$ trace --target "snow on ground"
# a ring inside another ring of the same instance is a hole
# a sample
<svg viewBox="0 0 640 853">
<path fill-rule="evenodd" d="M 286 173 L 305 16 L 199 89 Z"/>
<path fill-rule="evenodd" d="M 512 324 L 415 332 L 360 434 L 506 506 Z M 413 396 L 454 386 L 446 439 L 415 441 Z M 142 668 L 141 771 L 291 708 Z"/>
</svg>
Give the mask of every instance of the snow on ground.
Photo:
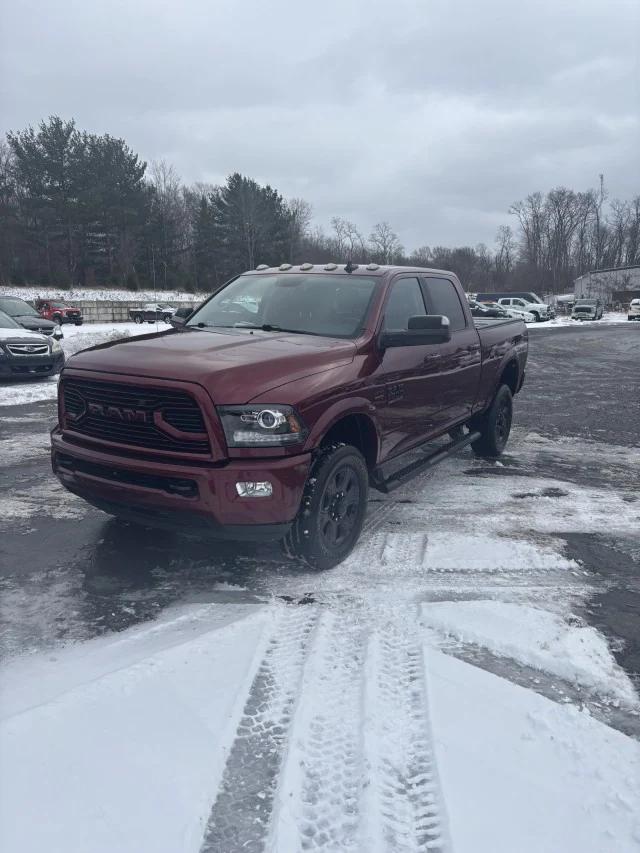
<svg viewBox="0 0 640 853">
<path fill-rule="evenodd" d="M 605 312 L 600 320 L 586 320 L 582 321 L 572 320 L 570 315 L 561 315 L 557 316 L 552 320 L 528 324 L 528 329 L 557 328 L 565 328 L 568 326 L 592 326 L 613 324 L 627 321 L 627 312 Z"/>
<path fill-rule="evenodd" d="M 466 643 L 494 654 L 505 666 L 485 663 L 504 676 L 507 659 L 536 670 L 547 685 L 562 679 L 584 686 L 579 701 L 584 708 L 594 708 L 593 695 L 614 694 L 630 706 L 636 700 L 626 676 L 616 667 L 604 637 L 572 615 L 593 590 L 594 578 L 566 554 L 562 532 L 637 531 L 640 451 L 572 438 L 553 440 L 515 429 L 506 455 L 493 464 L 463 452 L 388 497 L 372 499 L 362 538 L 352 555 L 333 571 L 319 574 L 290 566 L 271 548 L 228 564 L 211 559 L 190 561 L 188 548 L 154 567 L 154 583 L 179 600 L 225 595 L 227 603 L 186 607 L 116 635 L 60 648 L 59 638 L 81 638 L 88 625 L 81 612 L 92 607 L 85 565 L 56 566 L 19 590 L 7 582 L 0 603 L 20 624 L 4 644 L 8 654 L 33 648 L 33 653 L 8 660 L 0 673 L 0 849 L 13 853 L 112 853 L 215 853 L 249 850 L 294 853 L 307 849 L 459 853 L 637 853 L 640 847 L 640 744 L 569 704 L 559 704 L 486 671 L 442 652 Z M 51 481 L 19 484 L 0 506 L 0 530 L 38 525 L 41 516 L 81 520 L 91 508 Z M 599 459 L 586 485 L 570 478 L 586 456 Z M 113 597 L 114 608 L 135 605 L 144 584 Z M 39 452 L 41 435 L 30 444 L 5 446 L 16 459 Z M 67 347 L 84 344 L 89 329 L 81 327 L 67 337 Z M 306 606 L 281 605 L 283 596 Z"/>
<path fill-rule="evenodd" d="M 104 342 L 137 335 L 166 331 L 168 327 L 165 323 L 146 324 L 124 323 L 102 323 L 80 326 L 63 326 L 64 339 L 60 342 L 67 358 L 82 349 Z M 49 377 L 45 379 L 31 379 L 24 381 L 11 381 L 0 384 L 0 407 L 32 403 L 56 398 L 58 377 Z"/>
<path fill-rule="evenodd" d="M 204 298 L 190 293 L 178 291 L 148 290 L 133 291 L 115 288 L 75 288 L 67 290 L 62 289 L 32 286 L 9 286 L 2 289 L 3 295 L 19 297 L 29 302 L 39 298 L 46 299 L 56 299 L 68 303 L 76 300 L 97 301 L 133 301 L 148 302 L 187 301 L 192 302 L 198 298 Z"/>
<path fill-rule="evenodd" d="M 48 659 L 26 658 L 4 673 L 1 700 L 0 755 L 0 848 L 7 853 L 34 853 L 45 849 L 69 853 L 127 853 L 185 853 L 198 850 L 211 804 L 222 775 L 226 750 L 232 741 L 245 698 L 261 656 L 269 613 L 251 614 L 223 630 L 215 631 L 216 611 L 211 607 L 154 627 L 68 649 Z"/>
<path fill-rule="evenodd" d="M 597 689 L 609 693 L 632 706 L 639 706 L 638 698 L 628 676 L 616 663 L 603 636 L 593 627 L 585 626 L 574 616 L 563 618 L 553 613 L 526 605 L 487 600 L 476 601 L 434 602 L 422 606 L 423 622 L 440 634 L 462 642 L 479 645 L 498 655 L 509 657 L 534 668 L 557 675 L 568 682 Z"/>
<path fill-rule="evenodd" d="M 435 752 L 447 808 L 453 852 L 462 853 L 636 853 L 640 848 L 640 743 L 606 727 L 572 706 L 560 705 L 498 677 L 429 648 L 426 658 Z"/>
<path fill-rule="evenodd" d="M 113 853 L 230 853 L 240 849 L 295 853 L 305 849 L 469 853 L 604 853 L 633 853 L 640 842 L 640 744 L 570 707 L 563 706 L 430 648 L 408 612 L 375 627 L 309 606 L 251 605 L 231 609 L 205 604 L 166 614 L 159 623 L 53 652 L 19 659 L 4 666 L 0 699 L 0 848 L 8 853 Z"/>
<path fill-rule="evenodd" d="M 40 457 L 44 454 L 49 452 L 50 448 L 50 434 L 46 430 L 36 434 L 26 434 L 18 437 L 14 437 L 6 439 L 0 439 L 0 459 L 4 465 L 15 465 L 15 464 Z"/>
</svg>

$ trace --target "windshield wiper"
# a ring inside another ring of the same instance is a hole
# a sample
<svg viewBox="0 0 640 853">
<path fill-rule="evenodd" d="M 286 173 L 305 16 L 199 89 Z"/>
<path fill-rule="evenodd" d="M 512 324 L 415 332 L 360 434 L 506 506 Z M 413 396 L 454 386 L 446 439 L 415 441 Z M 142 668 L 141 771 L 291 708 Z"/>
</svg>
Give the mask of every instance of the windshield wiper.
<svg viewBox="0 0 640 853">
<path fill-rule="evenodd" d="M 254 329 L 269 332 L 279 332 L 312 335 L 320 334 L 311 331 L 305 330 L 286 328 L 278 325 L 265 323 L 260 325 L 256 324 L 250 324 L 241 323 L 235 324 L 234 328 L 245 329 Z"/>
<path fill-rule="evenodd" d="M 267 332 L 278 332 L 319 336 L 320 333 L 304 330 L 287 328 L 277 325 L 268 323 L 262 324 L 238 323 L 232 325 L 224 324 L 213 324 L 200 322 L 195 324 L 190 324 L 185 328 L 208 329 L 214 328 L 260 330 Z"/>
</svg>

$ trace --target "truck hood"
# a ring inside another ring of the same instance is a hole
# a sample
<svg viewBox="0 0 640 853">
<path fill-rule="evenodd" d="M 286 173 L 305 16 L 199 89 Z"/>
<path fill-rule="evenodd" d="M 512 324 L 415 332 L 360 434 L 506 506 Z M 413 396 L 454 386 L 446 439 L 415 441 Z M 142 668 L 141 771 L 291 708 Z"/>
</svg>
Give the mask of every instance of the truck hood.
<svg viewBox="0 0 640 853">
<path fill-rule="evenodd" d="M 222 404 L 240 404 L 279 386 L 353 361 L 356 349 L 352 341 L 304 335 L 234 329 L 221 331 L 205 330 L 180 331 L 172 330 L 159 334 L 144 335 L 121 341 L 104 343 L 78 353 L 67 361 L 67 366 L 74 369 L 132 376 L 194 382 L 206 388 L 214 402 Z"/>
</svg>

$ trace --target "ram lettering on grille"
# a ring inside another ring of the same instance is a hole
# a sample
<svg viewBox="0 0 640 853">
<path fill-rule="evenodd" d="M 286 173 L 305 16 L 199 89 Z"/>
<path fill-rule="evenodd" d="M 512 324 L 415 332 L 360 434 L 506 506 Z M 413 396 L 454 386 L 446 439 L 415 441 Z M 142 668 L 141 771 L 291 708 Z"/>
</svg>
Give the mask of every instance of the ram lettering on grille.
<svg viewBox="0 0 640 853">
<path fill-rule="evenodd" d="M 91 415 L 119 420 L 128 423 L 143 423 L 147 421 L 147 414 L 144 410 L 119 407 L 90 402 L 87 405 L 88 411 Z"/>
</svg>

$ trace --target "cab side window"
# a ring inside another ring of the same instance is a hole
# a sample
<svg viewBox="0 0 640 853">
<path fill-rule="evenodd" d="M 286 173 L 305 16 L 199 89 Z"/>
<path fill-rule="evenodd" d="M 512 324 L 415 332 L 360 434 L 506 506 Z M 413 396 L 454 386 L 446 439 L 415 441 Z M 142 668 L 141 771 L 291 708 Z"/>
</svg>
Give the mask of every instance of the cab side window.
<svg viewBox="0 0 640 853">
<path fill-rule="evenodd" d="M 449 318 L 451 332 L 459 331 L 466 328 L 466 318 L 455 286 L 450 280 L 441 278 L 427 278 L 425 282 L 429 301 L 432 314 L 445 316 Z"/>
<path fill-rule="evenodd" d="M 427 314 L 420 284 L 417 278 L 401 278 L 392 284 L 385 311 L 384 326 L 385 330 L 407 330 L 410 317 Z"/>
</svg>

